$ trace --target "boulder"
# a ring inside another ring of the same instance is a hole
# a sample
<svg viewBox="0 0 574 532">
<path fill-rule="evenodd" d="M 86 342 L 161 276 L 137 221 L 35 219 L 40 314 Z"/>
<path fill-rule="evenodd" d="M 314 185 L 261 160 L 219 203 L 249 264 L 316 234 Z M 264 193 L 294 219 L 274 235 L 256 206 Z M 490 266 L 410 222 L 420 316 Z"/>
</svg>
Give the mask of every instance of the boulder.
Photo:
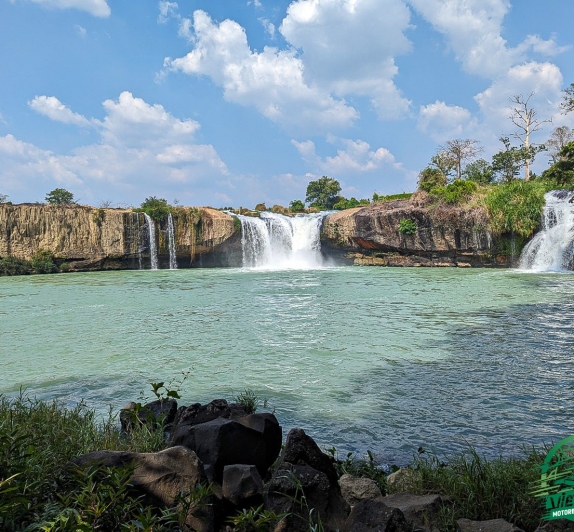
<svg viewBox="0 0 574 532">
<path fill-rule="evenodd" d="M 225 466 L 223 471 L 222 494 L 225 499 L 235 505 L 241 508 L 255 507 L 263 504 L 263 482 L 259 473 L 256 467 L 252 465 L 238 464 Z"/>
<path fill-rule="evenodd" d="M 386 505 L 382 497 L 378 497 L 374 499 L 364 499 L 354 506 L 342 530 L 345 532 L 411 532 L 411 528 L 400 510 Z"/>
<path fill-rule="evenodd" d="M 311 525 L 321 522 L 326 531 L 340 530 L 344 524 L 350 510 L 349 506 L 342 496 L 337 477 L 331 458 L 320 450 L 316 443 L 300 429 L 293 429 L 288 434 L 285 446 L 275 467 L 272 478 L 266 487 L 266 502 L 269 509 L 279 514 L 288 513 L 275 531 L 304 532 L 308 531 Z"/>
<path fill-rule="evenodd" d="M 339 480 L 342 496 L 351 507 L 355 505 L 362 500 L 375 498 L 382 495 L 380 490 L 376 483 L 372 479 L 366 478 L 356 477 L 345 473 Z"/>
<path fill-rule="evenodd" d="M 409 468 L 402 468 L 388 475 L 386 480 L 389 490 L 393 492 L 403 492 L 410 491 L 420 483 L 421 479 L 418 472 Z"/>
<path fill-rule="evenodd" d="M 521 529 L 503 519 L 496 519 L 481 521 L 474 521 L 467 519 L 459 519 L 457 522 L 457 528 L 458 532 L 523 532 Z"/>
<path fill-rule="evenodd" d="M 281 427 L 273 414 L 253 414 L 233 419 L 219 417 L 207 422 L 196 424 L 180 424 L 173 429 L 170 438 L 170 446 L 182 445 L 195 451 L 206 467 L 206 471 L 211 481 L 221 483 L 225 465 L 244 464 L 256 466 L 261 476 L 265 476 L 269 468 L 277 458 L 281 447 L 282 433 Z"/>
<path fill-rule="evenodd" d="M 159 424 L 166 426 L 172 423 L 175 417 L 177 410 L 177 402 L 173 398 L 168 400 L 157 400 L 146 404 L 138 408 L 138 404 L 134 402 L 127 403 L 120 411 L 120 421 L 122 430 L 126 432 L 130 431 L 133 427 L 136 420 L 141 424 Z"/>
<path fill-rule="evenodd" d="M 557 519 L 551 520 L 546 522 L 535 530 L 535 532 L 574 532 L 574 522 L 568 519 L 562 518 L 564 519 Z"/>
<path fill-rule="evenodd" d="M 131 464 L 134 468 L 131 483 L 134 489 L 145 495 L 156 505 L 166 507 L 172 507 L 176 498 L 181 494 L 189 493 L 189 490 L 202 484 L 207 486 L 207 480 L 203 466 L 195 452 L 182 446 L 167 449 L 157 453 L 142 453 L 111 451 L 97 451 L 79 457 L 73 462 L 78 466 L 83 467 L 94 465 L 109 467 L 123 467 Z M 211 530 L 213 526 L 213 510 L 209 500 L 204 502 L 195 509 L 191 508 L 186 523 L 194 529 L 201 532 Z"/>
<path fill-rule="evenodd" d="M 430 532 L 433 530 L 438 530 L 438 523 L 443 502 L 440 496 L 436 494 L 428 495 L 415 495 L 408 493 L 399 493 L 382 498 L 384 502 L 388 507 L 397 508 L 402 512 L 413 531 L 419 531 Z"/>
<path fill-rule="evenodd" d="M 229 403 L 224 399 L 216 399 L 205 405 L 198 403 L 193 404 L 187 407 L 183 406 L 178 409 L 173 422 L 174 429 L 182 425 L 195 425 L 207 422 L 220 417 L 233 419 L 233 418 L 247 415 L 244 405 L 233 403 Z"/>
</svg>

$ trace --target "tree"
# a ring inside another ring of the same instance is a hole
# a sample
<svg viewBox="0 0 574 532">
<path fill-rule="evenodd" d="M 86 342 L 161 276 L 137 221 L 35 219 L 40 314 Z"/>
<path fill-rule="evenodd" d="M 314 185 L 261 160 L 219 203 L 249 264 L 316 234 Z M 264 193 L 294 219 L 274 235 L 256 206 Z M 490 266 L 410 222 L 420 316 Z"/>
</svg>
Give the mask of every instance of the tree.
<svg viewBox="0 0 574 532">
<path fill-rule="evenodd" d="M 332 178 L 323 175 L 319 180 L 310 182 L 307 187 L 306 194 L 306 202 L 311 204 L 310 206 L 319 208 L 323 210 L 328 210 L 332 209 L 335 203 L 340 199 L 338 195 L 341 190 L 339 182 Z"/>
<path fill-rule="evenodd" d="M 494 179 L 494 173 L 492 165 L 483 159 L 478 159 L 468 164 L 462 173 L 463 176 L 466 180 L 474 182 L 478 184 L 485 185 L 492 183 Z"/>
<path fill-rule="evenodd" d="M 49 204 L 62 205 L 66 205 L 75 203 L 73 194 L 67 190 L 62 188 L 56 188 L 50 192 L 46 195 L 45 199 Z"/>
<path fill-rule="evenodd" d="M 166 199 L 156 197 L 152 196 L 147 198 L 142 202 L 141 207 L 136 210 L 146 213 L 151 218 L 157 222 L 161 222 L 165 220 L 168 216 L 170 212 L 170 209 Z"/>
<path fill-rule="evenodd" d="M 0 192 L 0 204 L 6 203 L 8 199 L 8 195 L 2 194 Z"/>
<path fill-rule="evenodd" d="M 462 175 L 462 166 L 463 162 L 473 159 L 484 150 L 478 141 L 470 139 L 455 139 L 446 142 L 445 146 L 440 147 L 440 153 L 444 153 L 448 159 L 454 163 L 454 168 L 456 171 L 456 180 L 461 179 Z"/>
<path fill-rule="evenodd" d="M 298 213 L 303 212 L 305 208 L 305 204 L 300 200 L 294 200 L 290 202 L 289 206 L 289 210 L 294 213 Z"/>
<path fill-rule="evenodd" d="M 431 167 L 433 166 L 440 171 L 446 180 L 448 180 L 456 166 L 456 162 L 450 153 L 443 148 L 439 148 L 439 150 L 431 159 Z"/>
<path fill-rule="evenodd" d="M 502 182 L 508 183 L 514 180 L 519 174 L 521 169 L 526 166 L 528 159 L 532 159 L 532 152 L 537 149 L 532 147 L 528 150 L 523 146 L 519 148 L 512 146 L 508 137 L 501 137 L 500 140 L 505 146 L 505 150 L 499 152 L 492 157 L 492 168 L 493 172 L 498 178 Z"/>
<path fill-rule="evenodd" d="M 563 101 L 560 105 L 561 109 L 564 114 L 574 111 L 574 83 L 571 83 L 570 87 L 563 90 Z"/>
<path fill-rule="evenodd" d="M 561 186 L 574 184 L 574 140 L 561 149 L 558 155 L 557 161 L 549 168 L 543 172 L 542 177 L 554 181 Z"/>
<path fill-rule="evenodd" d="M 574 140 L 574 131 L 567 126 L 562 126 L 555 128 L 548 140 L 546 141 L 545 145 L 548 149 L 552 162 L 555 163 L 559 160 L 559 152 L 569 143 Z"/>
<path fill-rule="evenodd" d="M 418 186 L 419 190 L 423 190 L 429 193 L 431 189 L 438 187 L 444 187 L 447 183 L 447 179 L 443 172 L 437 168 L 433 168 L 429 166 L 422 170 L 419 174 L 419 179 Z"/>
<path fill-rule="evenodd" d="M 521 141 L 529 156 L 525 161 L 525 179 L 527 182 L 530 178 L 530 165 L 534 158 L 535 153 L 531 156 L 532 151 L 530 138 L 531 134 L 536 132 L 542 129 L 542 124 L 547 123 L 551 123 L 552 119 L 540 120 L 536 119 L 537 112 L 529 106 L 529 102 L 535 92 L 531 92 L 527 98 L 524 98 L 522 94 L 515 95 L 510 98 L 510 102 L 515 105 L 509 118 L 519 131 L 511 135 Z"/>
</svg>

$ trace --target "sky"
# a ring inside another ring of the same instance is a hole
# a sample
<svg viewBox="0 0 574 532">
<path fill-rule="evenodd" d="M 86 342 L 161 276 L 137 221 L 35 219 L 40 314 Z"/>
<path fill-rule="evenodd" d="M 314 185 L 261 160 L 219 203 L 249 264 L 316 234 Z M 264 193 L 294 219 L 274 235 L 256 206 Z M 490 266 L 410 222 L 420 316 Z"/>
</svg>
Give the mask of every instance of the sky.
<svg viewBox="0 0 574 532">
<path fill-rule="evenodd" d="M 574 127 L 574 113 L 560 114 L 561 91 L 574 81 L 574 2 L 570 0 L 185 0 L 0 0 L 0 193 L 15 203 L 44 201 L 46 194 L 55 188 L 69 189 L 80 203 L 89 205 L 138 206 L 148 197 L 157 196 L 182 205 L 252 207 L 259 203 L 288 205 L 294 199 L 304 200 L 307 184 L 325 175 L 339 180 L 344 197 L 370 198 L 374 195 L 415 191 L 418 175 L 443 143 L 455 139 L 480 140 L 486 160 L 503 147 L 499 138 L 517 131 L 509 119 L 513 95 L 532 96 L 529 102 L 541 121 L 553 119 L 532 137 L 542 144 L 556 126 Z M 538 174 L 548 166 L 548 157 L 541 153 L 532 167 Z"/>
</svg>

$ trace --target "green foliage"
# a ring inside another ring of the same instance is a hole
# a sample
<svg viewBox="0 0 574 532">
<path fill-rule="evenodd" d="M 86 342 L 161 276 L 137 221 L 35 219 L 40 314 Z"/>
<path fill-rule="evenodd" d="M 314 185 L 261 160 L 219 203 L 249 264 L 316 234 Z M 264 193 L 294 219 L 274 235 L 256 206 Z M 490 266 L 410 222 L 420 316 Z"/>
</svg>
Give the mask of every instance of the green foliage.
<svg viewBox="0 0 574 532">
<path fill-rule="evenodd" d="M 403 193 L 391 195 L 380 195 L 376 193 L 373 193 L 372 202 L 375 203 L 382 203 L 390 201 L 411 199 L 413 193 Z"/>
<path fill-rule="evenodd" d="M 556 162 L 541 175 L 543 179 L 554 181 L 559 186 L 569 186 L 574 185 L 574 140 L 562 148 L 558 154 L 558 158 Z"/>
<path fill-rule="evenodd" d="M 240 233 L 242 228 L 241 220 L 238 217 L 234 216 L 233 218 L 234 230 L 235 232 Z"/>
<path fill-rule="evenodd" d="M 491 164 L 489 164 L 485 159 L 479 159 L 472 162 L 467 165 L 462 173 L 463 178 L 481 185 L 489 185 L 494 179 L 494 172 Z"/>
<path fill-rule="evenodd" d="M 134 210 L 134 212 L 143 212 L 145 213 L 156 222 L 162 222 L 166 220 L 170 212 L 170 208 L 168 204 L 166 199 L 156 197 L 152 196 L 145 199 L 142 203 L 140 207 Z"/>
<path fill-rule="evenodd" d="M 418 189 L 428 192 L 433 188 L 445 186 L 447 183 L 447 178 L 443 172 L 437 168 L 427 167 L 419 173 Z"/>
<path fill-rule="evenodd" d="M 307 187 L 306 194 L 306 202 L 313 206 L 323 210 L 330 210 L 339 199 L 338 195 L 341 190 L 339 182 L 332 178 L 323 175 L 319 180 L 310 182 Z"/>
<path fill-rule="evenodd" d="M 542 181 L 527 181 L 518 180 L 492 188 L 484 200 L 489 212 L 491 231 L 496 234 L 511 233 L 524 237 L 529 237 L 539 225 L 543 208 L 545 203 L 544 194 L 553 187 L 550 183 Z"/>
<path fill-rule="evenodd" d="M 24 259 L 20 259 L 13 256 L 7 256 L 0 259 L 0 276 L 26 275 L 32 273 L 32 266 L 30 262 Z"/>
<path fill-rule="evenodd" d="M 560 105 L 561 109 L 564 114 L 574 111 L 574 83 L 571 83 L 569 87 L 563 90 L 563 101 Z"/>
<path fill-rule="evenodd" d="M 370 200 L 366 199 L 357 200 L 357 199 L 353 197 L 349 199 L 343 198 L 333 205 L 333 209 L 340 210 L 355 208 L 361 206 L 366 206 L 370 205 Z"/>
<path fill-rule="evenodd" d="M 521 169 L 526 166 L 528 161 L 532 161 L 538 152 L 544 150 L 545 146 L 531 146 L 527 149 L 525 146 L 515 147 L 510 145 L 510 141 L 508 137 L 503 137 L 499 139 L 505 146 L 504 150 L 494 155 L 492 159 L 492 171 L 497 178 L 504 183 L 508 183 L 514 180 L 519 174 Z"/>
<path fill-rule="evenodd" d="M 248 414 L 254 414 L 260 406 L 267 407 L 267 400 L 265 399 L 262 400 L 252 389 L 245 389 L 245 390 L 236 395 L 233 399 L 235 402 L 244 405 L 245 409 Z"/>
<path fill-rule="evenodd" d="M 417 226 L 416 222 L 410 219 L 401 219 L 398 228 L 399 232 L 405 235 L 412 235 L 416 233 L 417 231 Z"/>
<path fill-rule="evenodd" d="M 339 477 L 346 474 L 362 478 L 368 478 L 374 481 L 380 489 L 382 494 L 386 495 L 386 472 L 382 468 L 378 466 L 371 451 L 367 449 L 367 454 L 366 458 L 358 458 L 354 452 L 348 452 L 344 460 L 339 460 L 336 449 L 333 447 L 325 451 L 333 458 L 333 463 Z"/>
<path fill-rule="evenodd" d="M 300 213 L 304 211 L 305 209 L 305 205 L 303 201 L 299 200 L 294 200 L 290 202 L 289 206 L 289 210 L 294 213 Z"/>
<path fill-rule="evenodd" d="M 35 273 L 42 274 L 53 273 L 58 271 L 58 268 L 54 262 L 54 256 L 52 252 L 45 250 L 39 249 L 32 257 L 30 262 L 31 266 Z"/>
<path fill-rule="evenodd" d="M 62 205 L 67 205 L 75 203 L 73 194 L 67 190 L 62 188 L 56 188 L 50 192 L 46 195 L 45 199 L 49 204 Z"/>
<path fill-rule="evenodd" d="M 452 503 L 443 507 L 442 522 L 438 524 L 440 530 L 453 531 L 457 529 L 456 520 L 462 518 L 474 520 L 485 520 L 503 518 L 524 530 L 533 530 L 537 528 L 542 512 L 541 504 L 530 494 L 532 483 L 540 478 L 538 467 L 545 458 L 540 453 L 532 451 L 523 458 L 500 458 L 488 461 L 477 454 L 475 450 L 471 449 L 467 452 L 443 462 L 434 455 L 421 454 L 415 458 L 413 466 L 415 472 L 420 478 L 419 487 L 410 490 L 418 494 L 439 493 Z"/>
<path fill-rule="evenodd" d="M 105 220 L 105 209 L 103 208 L 99 208 L 93 211 L 92 218 L 95 224 L 100 228 L 102 224 Z"/>
<path fill-rule="evenodd" d="M 267 532 L 275 529 L 276 525 L 288 514 L 278 514 L 272 511 L 263 509 L 263 505 L 256 508 L 243 509 L 235 516 L 229 518 L 228 522 L 234 526 L 235 532 Z"/>
<path fill-rule="evenodd" d="M 477 184 L 472 181 L 466 181 L 458 180 L 446 186 L 432 188 L 429 193 L 431 197 L 447 204 L 461 204 L 467 202 L 478 188 Z"/>
</svg>

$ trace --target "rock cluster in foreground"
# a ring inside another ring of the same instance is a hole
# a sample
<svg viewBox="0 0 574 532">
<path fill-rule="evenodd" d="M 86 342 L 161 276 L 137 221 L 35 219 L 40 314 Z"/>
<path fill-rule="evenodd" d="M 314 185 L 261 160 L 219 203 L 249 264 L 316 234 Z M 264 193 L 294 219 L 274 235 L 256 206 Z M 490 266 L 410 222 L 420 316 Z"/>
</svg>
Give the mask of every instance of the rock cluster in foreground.
<svg viewBox="0 0 574 532">
<path fill-rule="evenodd" d="M 211 489 L 205 498 L 196 504 L 191 504 L 186 523 L 189 529 L 202 532 L 235 530 L 230 524 L 230 518 L 245 510 L 274 512 L 278 517 L 272 529 L 276 532 L 305 532 L 312 530 L 351 532 L 410 532 L 414 530 L 429 532 L 437 530 L 442 506 L 449 503 L 436 494 L 417 496 L 405 491 L 384 497 L 374 480 L 346 475 L 339 478 L 332 457 L 322 452 L 313 439 L 300 429 L 291 429 L 282 448 L 282 429 L 275 415 L 268 413 L 247 413 L 245 406 L 220 399 L 205 405 L 196 404 L 178 409 L 175 400 L 156 401 L 141 408 L 132 403 L 121 412 L 122 429 L 130 431 L 134 423 L 149 423 L 161 421 L 169 434 L 168 448 L 158 453 L 133 453 L 101 450 L 79 457 L 75 463 L 81 467 L 90 465 L 119 467 L 131 464 L 134 468 L 131 485 L 153 505 L 162 508 L 174 507 L 181 494 L 188 494 L 210 485 Z M 502 519 L 480 522 L 462 519 L 457 523 L 460 532 L 519 532 L 518 528 Z M 411 470 L 400 470 L 388 477 L 388 483 L 408 487 Z"/>
</svg>

